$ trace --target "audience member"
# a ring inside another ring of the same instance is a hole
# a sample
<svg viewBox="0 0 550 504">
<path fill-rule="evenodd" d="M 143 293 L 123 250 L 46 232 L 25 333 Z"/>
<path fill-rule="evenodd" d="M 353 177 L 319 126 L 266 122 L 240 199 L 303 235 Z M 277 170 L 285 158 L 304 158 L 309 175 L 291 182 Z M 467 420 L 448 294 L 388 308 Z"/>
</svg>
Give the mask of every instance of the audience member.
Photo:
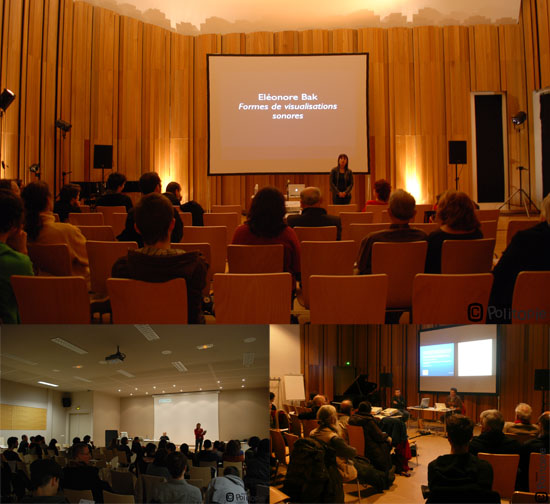
<svg viewBox="0 0 550 504">
<path fill-rule="evenodd" d="M 128 445 L 128 439 L 126 436 L 122 437 L 120 441 L 120 445 L 118 447 L 118 451 L 124 453 L 126 457 L 126 461 L 127 461 L 126 465 L 129 465 L 131 460 L 131 456 L 132 454 L 129 446 Z"/>
<path fill-rule="evenodd" d="M 68 245 L 71 262 L 71 272 L 73 276 L 82 276 L 89 281 L 89 269 L 85 237 L 77 227 L 67 223 L 55 222 L 52 211 L 52 200 L 48 185 L 44 182 L 39 181 L 28 184 L 22 191 L 22 196 L 25 206 L 25 229 L 30 243 L 45 244 L 55 244 L 64 243 Z"/>
<path fill-rule="evenodd" d="M 539 430 L 537 426 L 531 423 L 532 410 L 531 406 L 525 403 L 519 403 L 515 409 L 516 418 L 514 422 L 505 422 L 503 432 L 513 434 L 529 434 L 534 437 L 538 434 Z"/>
<path fill-rule="evenodd" d="M 176 452 L 176 447 L 174 443 L 170 442 L 166 444 L 166 450 L 168 454 Z"/>
<path fill-rule="evenodd" d="M 17 181 L 9 179 L 0 179 L 0 190 L 5 190 L 9 191 L 18 196 L 20 196 L 20 188 L 17 182 Z"/>
<path fill-rule="evenodd" d="M 223 460 L 223 453 L 225 448 L 225 444 L 223 442 L 216 440 L 213 444 L 213 449 L 214 453 L 216 453 L 219 458 L 220 461 Z"/>
<path fill-rule="evenodd" d="M 92 454 L 93 456 L 93 452 L 94 446 L 93 441 L 91 441 L 91 436 L 89 435 L 85 435 L 83 438 L 82 442 L 86 444 L 87 444 L 88 447 L 91 455 Z"/>
<path fill-rule="evenodd" d="M 245 451 L 245 462 L 247 462 L 256 455 L 257 450 L 260 442 L 260 438 L 256 436 L 253 436 L 249 438 L 248 443 L 249 448 Z"/>
<path fill-rule="evenodd" d="M 244 480 L 247 488 L 249 488 L 252 496 L 256 496 L 256 491 L 257 485 L 263 485 L 268 486 L 270 478 L 270 457 L 271 453 L 270 446 L 270 440 L 266 438 L 259 442 L 255 455 L 246 459 L 246 474 Z"/>
<path fill-rule="evenodd" d="M 146 474 L 156 476 L 161 476 L 169 479 L 171 478 L 169 470 L 167 468 L 167 460 L 168 454 L 165 449 L 159 448 L 156 452 L 154 457 L 154 461 L 147 466 Z"/>
<path fill-rule="evenodd" d="M 127 212 L 129 212 L 133 205 L 130 197 L 122 193 L 126 182 L 126 176 L 120 172 L 112 172 L 109 176 L 106 183 L 106 192 L 96 200 L 96 206 L 125 206 Z"/>
<path fill-rule="evenodd" d="M 422 241 L 427 239 L 427 234 L 423 231 L 409 226 L 409 222 L 414 219 L 416 214 L 414 197 L 410 194 L 403 190 L 399 189 L 393 193 L 389 201 L 388 214 L 391 221 L 391 226 L 387 229 L 371 233 L 364 238 L 361 243 L 357 261 L 358 272 L 362 275 L 371 273 L 372 249 L 374 243 L 381 242 L 401 242 Z"/>
<path fill-rule="evenodd" d="M 211 440 L 204 440 L 204 449 L 199 452 L 195 452 L 195 456 L 199 466 L 201 462 L 220 462 L 221 458 L 213 449 Z"/>
<path fill-rule="evenodd" d="M 24 497 L 20 502 L 29 503 L 68 503 L 69 501 L 62 495 L 58 494 L 58 487 L 63 474 L 61 467 L 54 461 L 50 459 L 35 460 L 30 466 L 31 481 L 34 490 L 33 495 Z"/>
<path fill-rule="evenodd" d="M 473 422 L 467 417 L 460 415 L 453 415 L 447 422 L 447 434 L 449 443 L 451 447 L 451 453 L 440 456 L 428 464 L 428 485 L 430 492 L 428 502 L 448 502 L 449 497 L 457 497 L 451 502 L 481 502 L 483 497 L 491 492 L 493 479 L 493 470 L 490 463 L 469 453 L 469 444 L 473 434 Z"/>
<path fill-rule="evenodd" d="M 438 274 L 441 273 L 441 254 L 444 240 L 463 240 L 480 239 L 484 237 L 481 231 L 481 225 L 475 213 L 475 207 L 473 202 L 464 192 L 448 191 L 442 195 L 439 201 L 436 218 L 440 225 L 439 229 L 431 233 L 428 237 L 428 247 L 426 261 L 425 272 Z"/>
<path fill-rule="evenodd" d="M 180 451 L 190 463 L 190 465 L 197 466 L 199 465 L 198 461 L 198 457 L 190 451 L 188 443 L 184 443 L 180 445 Z M 205 443 L 205 450 L 206 448 L 206 441 Z"/>
<path fill-rule="evenodd" d="M 170 202 L 160 194 L 148 194 L 139 201 L 134 210 L 135 220 L 135 225 L 143 239 L 144 246 L 135 250 L 128 250 L 127 256 L 118 259 L 112 267 L 112 277 L 129 278 L 150 282 L 164 282 L 177 278 L 185 278 L 187 291 L 188 324 L 204 323 L 204 317 L 201 310 L 202 292 L 206 284 L 208 265 L 198 251 L 186 252 L 180 249 L 172 249 L 170 243 L 170 235 L 174 227 L 174 211 Z"/>
<path fill-rule="evenodd" d="M 289 215 L 287 218 L 287 223 L 291 228 L 298 227 L 311 227 L 334 226 L 337 228 L 337 240 L 341 240 L 341 222 L 340 217 L 328 214 L 326 210 L 321 207 L 322 200 L 320 188 L 315 187 L 307 187 L 300 192 L 300 204 L 302 209 L 301 214 Z"/>
<path fill-rule="evenodd" d="M 21 198 L 9 191 L 0 190 L 0 322 L 7 324 L 20 322 L 20 318 L 17 303 L 10 281 L 11 275 L 33 275 L 33 266 L 27 254 L 27 236 L 23 228 L 23 204 Z M 22 450 L 26 450 L 28 443 L 22 444 Z"/>
<path fill-rule="evenodd" d="M 400 389 L 395 389 L 394 395 L 391 399 L 391 408 L 397 409 L 400 413 L 404 422 L 407 422 L 410 417 L 410 414 L 407 409 L 407 404 L 405 398 L 403 397 Z"/>
<path fill-rule="evenodd" d="M 61 189 L 59 193 L 58 200 L 54 203 L 53 212 L 59 215 L 60 223 L 68 222 L 69 213 L 81 213 L 81 209 L 79 203 L 80 186 L 76 184 L 65 184 Z"/>
<path fill-rule="evenodd" d="M 230 440 L 227 444 L 226 448 L 223 455 L 223 461 L 232 462 L 244 462 L 244 454 L 241 448 L 241 443 L 237 440 Z"/>
<path fill-rule="evenodd" d="M 132 439 L 131 452 L 136 454 L 137 459 L 139 459 L 143 457 L 143 453 L 144 451 L 142 446 L 138 437 L 136 437 Z"/>
<path fill-rule="evenodd" d="M 154 461 L 156 451 L 156 447 L 154 443 L 148 443 L 145 447 L 143 457 L 137 461 L 140 474 L 145 474 L 149 465 L 153 463 Z"/>
<path fill-rule="evenodd" d="M 35 435 L 29 446 L 29 454 L 39 456 L 37 457 L 41 459 L 43 454 L 42 442 L 41 442 L 43 438 L 39 435 Z"/>
<path fill-rule="evenodd" d="M 550 192 L 543 200 L 541 208 L 541 222 L 531 228 L 517 232 L 503 253 L 493 271 L 494 281 L 488 306 L 496 308 L 488 311 L 490 322 L 511 323 L 511 307 L 514 288 L 517 276 L 522 271 L 550 271 Z"/>
<path fill-rule="evenodd" d="M 169 199 L 173 206 L 179 206 L 181 202 L 182 198 L 181 191 L 181 185 L 177 182 L 170 182 L 166 187 L 166 192 L 162 194 Z"/>
<path fill-rule="evenodd" d="M 324 405 L 326 401 L 323 395 L 319 394 L 313 397 L 312 402 L 311 411 L 300 413 L 298 416 L 299 419 L 316 419 L 317 417 L 318 410 Z"/>
<path fill-rule="evenodd" d="M 28 452 L 28 448 L 29 444 L 27 435 L 23 434 L 21 437 L 21 443 L 19 444 L 18 453 L 23 453 L 21 454 L 26 455 Z"/>
<path fill-rule="evenodd" d="M 21 459 L 16 451 L 18 445 L 18 441 L 17 437 L 9 437 L 7 441 L 8 449 L 1 453 L 7 461 L 21 461 Z"/>
<path fill-rule="evenodd" d="M 211 504 L 240 503 L 248 504 L 248 495 L 243 481 L 239 475 L 239 470 L 234 466 L 229 466 L 224 469 L 223 477 L 216 477 L 211 480 L 206 491 L 205 498 L 205 504 Z"/>
<path fill-rule="evenodd" d="M 300 272 L 300 245 L 295 232 L 285 222 L 284 217 L 286 213 L 284 195 L 278 190 L 271 187 L 263 187 L 253 198 L 246 222 L 238 227 L 235 232 L 232 240 L 232 244 L 251 245 L 284 244 L 284 272 L 290 272 L 295 281 Z"/>
<path fill-rule="evenodd" d="M 353 408 L 353 404 L 351 400 L 347 399 L 342 402 L 340 406 L 340 414 L 338 420 L 339 428 L 342 436 L 346 443 L 349 443 L 349 437 L 347 427 L 348 426 L 350 417 L 352 413 Z"/>
<path fill-rule="evenodd" d="M 193 503 L 202 504 L 202 499 L 201 491 L 185 481 L 184 476 L 187 465 L 187 461 L 183 454 L 179 452 L 175 452 L 168 456 L 166 461 L 167 467 L 165 467 L 168 473 L 168 481 L 157 485 L 154 493 L 153 502 L 164 503 Z"/>
<path fill-rule="evenodd" d="M 158 444 L 157 449 L 158 450 L 166 450 L 167 445 L 168 443 L 168 439 L 163 439 L 161 438 Z"/>
<path fill-rule="evenodd" d="M 363 211 L 366 211 L 366 205 L 387 205 L 390 197 L 391 189 L 391 185 L 387 180 L 383 179 L 375 180 L 374 187 L 375 199 L 368 200 L 365 205 Z"/>
<path fill-rule="evenodd" d="M 59 456 L 59 452 L 57 446 L 57 440 L 53 438 L 52 438 L 48 446 L 48 451 L 53 451 L 55 456 Z"/>
<path fill-rule="evenodd" d="M 539 416 L 538 423 L 539 431 L 538 436 L 525 442 L 521 447 L 520 452 L 520 459 L 518 471 L 518 477 L 517 481 L 518 485 L 517 489 L 521 491 L 529 491 L 529 483 L 528 479 L 529 471 L 530 457 L 531 453 L 550 454 L 550 411 L 546 411 Z"/>
<path fill-rule="evenodd" d="M 143 230 L 136 231 L 136 216 L 133 207 L 128 213 L 125 228 L 121 234 L 117 236 L 117 240 L 122 241 L 137 241 L 139 248 L 144 246 Z M 161 192 L 161 180 L 158 174 L 154 172 L 147 172 L 142 175 L 139 180 L 140 188 L 143 197 L 156 192 L 159 196 Z M 174 222 L 171 227 L 168 241 L 172 243 L 179 243 L 183 236 L 183 225 L 177 209 L 173 208 L 172 203 L 170 206 Z"/>
<path fill-rule="evenodd" d="M 272 428 L 276 428 L 276 421 L 277 407 L 274 403 L 275 398 L 275 394 L 272 392 L 269 393 L 270 409 L 270 427 Z"/>
<path fill-rule="evenodd" d="M 477 455 L 481 452 L 485 453 L 500 454 L 519 454 L 521 446 L 518 441 L 506 437 L 502 430 L 504 426 L 504 418 L 501 412 L 496 409 L 483 411 L 480 416 L 482 429 L 480 435 L 473 437 L 470 443 L 469 450 L 470 454 Z"/>
</svg>

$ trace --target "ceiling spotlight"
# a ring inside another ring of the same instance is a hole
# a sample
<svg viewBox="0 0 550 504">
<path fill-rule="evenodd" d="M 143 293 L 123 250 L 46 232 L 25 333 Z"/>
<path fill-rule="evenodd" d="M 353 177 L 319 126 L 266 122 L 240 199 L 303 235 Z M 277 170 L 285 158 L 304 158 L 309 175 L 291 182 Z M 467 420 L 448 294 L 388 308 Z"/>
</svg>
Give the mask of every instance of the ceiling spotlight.
<svg viewBox="0 0 550 504">
<path fill-rule="evenodd" d="M 244 378 L 243 377 L 242 382 L 245 382 L 247 380 Z"/>
<path fill-rule="evenodd" d="M 220 384 L 220 380 L 218 380 L 217 383 Z"/>
<path fill-rule="evenodd" d="M 219 389 L 223 389 L 222 385 L 221 387 L 220 385 Z"/>
<path fill-rule="evenodd" d="M 183 392 L 182 388 L 181 390 L 180 388 L 180 392 Z"/>
<path fill-rule="evenodd" d="M 135 388 L 135 391 L 138 391 L 138 388 Z"/>
<path fill-rule="evenodd" d="M 519 125 L 523 124 L 526 120 L 527 118 L 527 114 L 523 111 L 521 111 L 512 117 L 512 121 L 514 125 Z"/>
<path fill-rule="evenodd" d="M 174 383 L 173 385 L 174 389 L 176 386 Z"/>
<path fill-rule="evenodd" d="M 145 392 L 146 395 L 148 395 L 148 392 Z"/>
<path fill-rule="evenodd" d="M 202 345 L 198 345 L 196 348 L 199 350 L 203 350 L 211 348 L 215 345 L 212 344 L 206 344 Z"/>
<path fill-rule="evenodd" d="M 245 386 L 246 385 L 241 385 L 241 388 L 244 388 Z"/>
<path fill-rule="evenodd" d="M 121 389 L 118 389 L 118 392 L 121 392 Z"/>
<path fill-rule="evenodd" d="M 133 396 L 133 393 L 130 393 L 130 396 Z"/>
</svg>

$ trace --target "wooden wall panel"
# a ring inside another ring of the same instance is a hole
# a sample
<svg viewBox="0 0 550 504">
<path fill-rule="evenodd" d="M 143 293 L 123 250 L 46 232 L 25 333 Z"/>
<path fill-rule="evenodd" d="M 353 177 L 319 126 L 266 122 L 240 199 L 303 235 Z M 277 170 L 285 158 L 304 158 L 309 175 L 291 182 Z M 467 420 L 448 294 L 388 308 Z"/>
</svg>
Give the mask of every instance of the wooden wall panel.
<svg viewBox="0 0 550 504">
<path fill-rule="evenodd" d="M 37 408 L 3 404 L 0 405 L 1 417 L 0 429 L 5 430 L 45 430 L 47 427 L 47 410 L 44 408 Z"/>
<path fill-rule="evenodd" d="M 539 55 L 540 83 L 540 88 L 549 87 L 550 85 L 550 2 L 547 0 L 540 0 L 536 2 L 537 11 L 538 29 Z"/>
<path fill-rule="evenodd" d="M 499 54 L 500 50 L 498 26 L 488 25 L 478 25 L 469 28 L 470 34 L 471 87 L 471 91 L 501 91 L 500 59 Z"/>
</svg>

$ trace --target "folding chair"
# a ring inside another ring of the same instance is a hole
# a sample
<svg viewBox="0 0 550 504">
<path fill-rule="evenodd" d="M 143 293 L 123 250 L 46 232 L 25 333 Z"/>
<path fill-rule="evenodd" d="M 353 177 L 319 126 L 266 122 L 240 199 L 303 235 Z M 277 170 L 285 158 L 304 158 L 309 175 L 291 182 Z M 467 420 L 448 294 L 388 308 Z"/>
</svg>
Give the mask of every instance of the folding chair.
<svg viewBox="0 0 550 504">
<path fill-rule="evenodd" d="M 115 234 L 112 226 L 108 225 L 102 226 L 78 226 L 78 227 L 87 240 L 100 241 L 115 241 Z"/>
<path fill-rule="evenodd" d="M 493 466 L 493 481 L 492 490 L 498 492 L 502 498 L 511 499 L 514 490 L 518 465 L 519 463 L 519 454 L 490 454 L 481 452 L 477 455 L 479 459 L 488 461 Z"/>
<path fill-rule="evenodd" d="M 444 240 L 441 253 L 441 274 L 463 274 L 486 273 L 492 271 L 494 249 L 496 241 L 495 238 L 483 238 L 485 239 L 465 240 Z"/>
<path fill-rule="evenodd" d="M 307 241 L 335 241 L 337 237 L 337 227 L 335 226 L 307 227 L 297 226 L 293 228 L 300 242 Z"/>
<path fill-rule="evenodd" d="M 339 216 L 341 220 L 342 232 L 341 239 L 346 240 L 352 239 L 350 236 L 350 228 L 351 224 L 361 224 L 372 223 L 373 219 L 373 213 L 359 212 L 341 212 Z"/>
<path fill-rule="evenodd" d="M 228 264 L 228 273 L 276 273 L 283 272 L 284 262 L 284 246 L 280 244 L 272 245 L 229 245 L 227 250 Z"/>
<path fill-rule="evenodd" d="M 68 219 L 69 223 L 77 226 L 81 225 L 92 226 L 100 226 L 105 225 L 104 218 L 102 213 L 68 213 Z"/>
<path fill-rule="evenodd" d="M 71 276 L 72 272 L 72 267 L 69 249 L 67 243 L 51 244 L 45 244 L 29 243 L 27 246 L 28 250 L 28 254 L 35 270 L 35 274 L 46 274 L 56 276 Z"/>
<path fill-rule="evenodd" d="M 541 323 L 546 323 L 550 322 L 550 297 L 548 293 L 550 282 L 550 271 L 523 271 L 518 274 L 514 287 L 512 303 L 512 310 L 515 315 L 512 319 L 512 323 L 526 324 Z"/>
<path fill-rule="evenodd" d="M 358 204 L 354 204 L 336 205 L 331 204 L 327 205 L 327 213 L 331 215 L 339 216 L 342 212 L 358 212 Z"/>
</svg>

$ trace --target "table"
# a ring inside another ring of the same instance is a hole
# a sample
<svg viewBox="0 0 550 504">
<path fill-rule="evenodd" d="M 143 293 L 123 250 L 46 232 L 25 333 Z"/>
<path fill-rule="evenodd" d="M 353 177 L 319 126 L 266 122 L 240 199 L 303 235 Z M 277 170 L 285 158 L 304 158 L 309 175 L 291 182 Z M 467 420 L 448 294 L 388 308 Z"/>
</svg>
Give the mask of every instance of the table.
<svg viewBox="0 0 550 504">
<path fill-rule="evenodd" d="M 451 408 L 439 408 L 431 407 L 423 408 L 416 406 L 410 406 L 406 408 L 408 409 L 406 410 L 418 411 L 427 411 L 441 413 L 445 413 L 449 412 L 454 410 Z M 446 437 L 446 421 L 447 415 L 445 414 L 444 417 L 444 434 Z"/>
</svg>

